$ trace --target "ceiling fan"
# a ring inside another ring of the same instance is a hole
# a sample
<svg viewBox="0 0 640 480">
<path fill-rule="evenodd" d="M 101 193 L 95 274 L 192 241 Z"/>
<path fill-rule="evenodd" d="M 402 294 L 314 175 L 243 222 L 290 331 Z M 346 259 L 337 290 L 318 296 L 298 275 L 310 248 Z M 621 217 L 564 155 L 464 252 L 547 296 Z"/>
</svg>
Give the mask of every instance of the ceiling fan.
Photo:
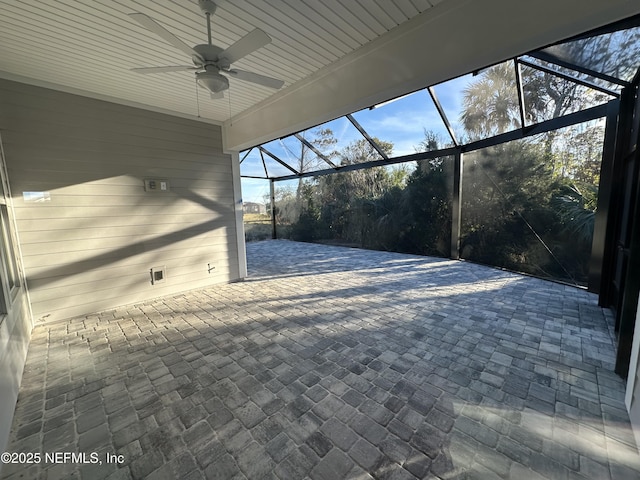
<svg viewBox="0 0 640 480">
<path fill-rule="evenodd" d="M 199 5 L 207 20 L 208 43 L 197 45 L 192 48 L 147 15 L 140 13 L 130 13 L 129 16 L 146 28 L 176 48 L 191 56 L 193 65 L 182 65 L 134 68 L 130 70 L 138 73 L 147 74 L 191 70 L 195 71 L 197 83 L 211 92 L 212 98 L 222 98 L 224 90 L 229 89 L 229 81 L 227 76 L 278 90 L 283 86 L 284 81 L 251 72 L 231 68 L 231 64 L 246 56 L 271 42 L 271 38 L 258 27 L 225 49 L 212 44 L 211 35 L 211 16 L 215 13 L 217 6 L 213 0 L 198 0 Z"/>
</svg>

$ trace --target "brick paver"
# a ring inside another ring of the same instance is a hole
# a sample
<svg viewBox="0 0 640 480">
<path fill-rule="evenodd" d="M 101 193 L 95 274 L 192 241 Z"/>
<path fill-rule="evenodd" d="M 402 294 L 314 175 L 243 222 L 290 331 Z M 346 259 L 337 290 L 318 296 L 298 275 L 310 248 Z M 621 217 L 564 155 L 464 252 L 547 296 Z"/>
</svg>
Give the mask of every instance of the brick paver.
<svg viewBox="0 0 640 480">
<path fill-rule="evenodd" d="M 640 479 L 640 462 L 624 405 L 624 382 L 612 372 L 614 359 L 610 313 L 598 307 L 596 297 L 582 290 L 463 262 L 283 241 L 248 244 L 250 279 L 69 320 L 39 325 L 34 329 L 9 446 L 11 452 L 86 453 L 87 461 L 44 462 L 30 466 L 4 465 L 3 479 L 32 478 L 128 479 L 132 478 L 313 479 L 365 478 Z M 103 464 L 90 464 L 94 452 Z"/>
</svg>

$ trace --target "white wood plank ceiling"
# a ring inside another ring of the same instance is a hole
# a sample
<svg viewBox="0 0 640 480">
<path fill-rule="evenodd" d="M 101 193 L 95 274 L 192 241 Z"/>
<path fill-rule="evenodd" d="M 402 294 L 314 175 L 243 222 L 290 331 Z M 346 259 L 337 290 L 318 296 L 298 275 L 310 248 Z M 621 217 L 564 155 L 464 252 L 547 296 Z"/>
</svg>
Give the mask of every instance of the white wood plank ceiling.
<svg viewBox="0 0 640 480">
<path fill-rule="evenodd" d="M 197 90 L 193 71 L 143 75 L 131 72 L 130 68 L 141 67 L 191 64 L 191 59 L 130 18 L 129 13 L 140 12 L 149 16 L 190 46 L 207 42 L 206 20 L 195 0 L 1 0 L 0 5 L 0 77 L 41 85 L 133 105 L 139 105 L 187 116 L 198 116 L 218 124 L 273 95 L 273 90 L 234 79 L 224 100 L 212 100 L 204 89 Z M 272 38 L 272 43 L 233 64 L 237 68 L 285 80 L 284 88 L 301 80 L 427 10 L 443 0 L 217 0 L 218 10 L 212 18 L 213 43 L 225 48 L 258 26 Z"/>
</svg>

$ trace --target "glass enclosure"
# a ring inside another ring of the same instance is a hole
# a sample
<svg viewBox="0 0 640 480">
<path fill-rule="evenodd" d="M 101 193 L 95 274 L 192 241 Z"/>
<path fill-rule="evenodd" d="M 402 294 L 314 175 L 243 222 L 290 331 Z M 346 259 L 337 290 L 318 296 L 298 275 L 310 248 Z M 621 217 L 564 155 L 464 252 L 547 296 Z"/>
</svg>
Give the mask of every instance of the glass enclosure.
<svg viewBox="0 0 640 480">
<path fill-rule="evenodd" d="M 604 129 L 602 122 L 595 121 L 472 152 L 464 156 L 464 168 L 462 188 L 461 258 L 583 286 L 587 285 L 597 199 Z"/>
<path fill-rule="evenodd" d="M 275 228 L 280 238 L 465 259 L 578 285 L 587 285 L 594 231 L 607 110 L 620 96 L 640 67 L 640 16 L 576 38 L 380 103 L 318 126 L 253 148 L 241 163 L 241 175 L 275 181 Z M 453 222 L 453 207 L 461 208 L 460 229 Z M 462 155 L 463 171 L 454 168 L 455 155 Z M 270 201 L 266 194 L 266 219 L 272 220 Z"/>
</svg>

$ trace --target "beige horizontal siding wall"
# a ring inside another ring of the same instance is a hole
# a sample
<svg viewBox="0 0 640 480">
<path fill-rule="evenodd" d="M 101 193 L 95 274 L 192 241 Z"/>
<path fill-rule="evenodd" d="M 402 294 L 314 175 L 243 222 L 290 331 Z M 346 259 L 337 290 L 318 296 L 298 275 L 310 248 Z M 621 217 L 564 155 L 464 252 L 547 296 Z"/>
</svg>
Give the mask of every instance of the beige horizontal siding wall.
<svg viewBox="0 0 640 480">
<path fill-rule="evenodd" d="M 0 80 L 0 120 L 25 270 L 35 320 L 67 318 L 218 283 L 228 282 L 239 278 L 238 250 L 231 156 L 222 153 L 221 132 L 218 126 L 12 82 Z M 167 179 L 171 188 L 168 193 L 144 192 L 145 178 Z M 167 276 L 164 283 L 151 285 L 150 268 L 166 265 Z M 49 200 L 41 202 L 26 201 L 22 192 L 48 192 Z"/>
</svg>

